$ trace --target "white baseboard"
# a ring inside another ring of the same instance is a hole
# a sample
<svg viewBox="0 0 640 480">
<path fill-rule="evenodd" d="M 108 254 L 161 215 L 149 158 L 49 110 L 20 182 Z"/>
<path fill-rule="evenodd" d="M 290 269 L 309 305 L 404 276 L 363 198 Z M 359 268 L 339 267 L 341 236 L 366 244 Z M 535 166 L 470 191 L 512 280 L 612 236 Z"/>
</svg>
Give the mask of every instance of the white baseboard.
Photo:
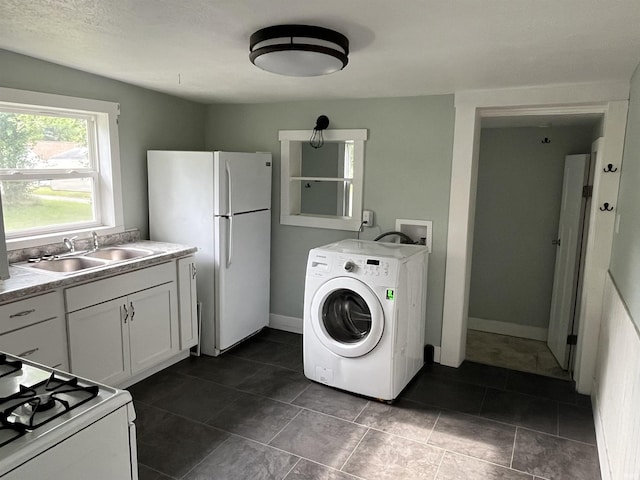
<svg viewBox="0 0 640 480">
<path fill-rule="evenodd" d="M 546 328 L 523 325 L 507 322 L 478 318 L 469 316 L 467 324 L 468 329 L 505 335 L 542 341 L 546 341 L 548 336 L 548 329 Z"/>
<path fill-rule="evenodd" d="M 282 330 L 294 333 L 301 334 L 303 333 L 303 318 L 293 317 L 276 314 L 271 313 L 269 319 L 269 326 L 275 329 Z"/>
</svg>

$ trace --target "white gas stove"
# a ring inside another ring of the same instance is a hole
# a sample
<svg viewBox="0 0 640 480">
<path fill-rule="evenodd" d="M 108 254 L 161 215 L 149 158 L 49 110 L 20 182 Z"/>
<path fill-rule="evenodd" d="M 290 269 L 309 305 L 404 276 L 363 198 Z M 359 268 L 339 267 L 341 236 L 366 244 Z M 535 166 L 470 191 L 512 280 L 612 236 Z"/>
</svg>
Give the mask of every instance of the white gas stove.
<svg viewBox="0 0 640 480">
<path fill-rule="evenodd" d="M 10 355 L 0 354 L 0 476 L 3 480 L 50 479 L 80 480 L 90 478 L 94 480 L 137 480 L 137 462 L 135 426 L 133 422 L 135 418 L 131 395 L 126 391 L 113 388 Z"/>
</svg>

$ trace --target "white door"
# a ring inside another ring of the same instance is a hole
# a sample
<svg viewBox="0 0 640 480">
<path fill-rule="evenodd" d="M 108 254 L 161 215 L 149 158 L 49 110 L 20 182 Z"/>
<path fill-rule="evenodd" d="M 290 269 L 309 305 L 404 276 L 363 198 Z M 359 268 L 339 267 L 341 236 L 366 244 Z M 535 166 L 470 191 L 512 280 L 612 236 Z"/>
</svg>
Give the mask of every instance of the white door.
<svg viewBox="0 0 640 480">
<path fill-rule="evenodd" d="M 129 318 L 123 307 L 126 305 L 126 297 L 122 297 L 68 314 L 68 327 L 71 373 L 102 383 L 110 385 L 117 384 L 130 377 L 129 332 L 128 324 Z"/>
<path fill-rule="evenodd" d="M 272 159 L 270 153 L 214 152 L 214 168 L 215 188 L 214 215 L 227 215 L 270 208 L 271 200 L 271 185 Z"/>
<path fill-rule="evenodd" d="M 269 318 L 270 254 L 270 209 L 257 212 L 235 215 L 231 218 L 217 217 L 215 221 L 216 229 L 216 310 L 217 344 L 219 350 L 224 350 L 267 325 Z"/>
<path fill-rule="evenodd" d="M 177 353 L 179 347 L 178 336 L 177 301 L 176 297 L 175 282 L 170 282 L 127 296 L 127 307 L 129 315 L 129 335 L 132 375 L 142 371 Z"/>
<path fill-rule="evenodd" d="M 575 305 L 579 259 L 579 250 L 582 240 L 583 196 L 583 188 L 588 175 L 588 165 L 589 155 L 570 155 L 565 158 L 565 165 L 560 216 L 558 232 L 556 258 L 548 334 L 548 346 L 562 368 L 568 369 L 569 350 L 567 346 L 567 337 L 572 327 Z"/>
</svg>

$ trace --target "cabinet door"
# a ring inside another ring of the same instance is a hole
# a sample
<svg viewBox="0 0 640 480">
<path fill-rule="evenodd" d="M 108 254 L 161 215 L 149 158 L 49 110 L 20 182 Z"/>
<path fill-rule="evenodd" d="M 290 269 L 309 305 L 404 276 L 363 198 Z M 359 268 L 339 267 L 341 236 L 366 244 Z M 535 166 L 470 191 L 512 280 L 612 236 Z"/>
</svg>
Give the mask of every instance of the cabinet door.
<svg viewBox="0 0 640 480">
<path fill-rule="evenodd" d="M 69 349 L 72 373 L 102 383 L 114 385 L 130 377 L 129 338 L 128 328 L 130 319 L 129 307 L 126 296 L 68 314 Z"/>
<path fill-rule="evenodd" d="M 197 304 L 196 281 L 196 265 L 194 256 L 190 256 L 178 260 L 178 279 L 180 334 L 180 350 L 184 350 L 198 344 L 198 325 Z"/>
<path fill-rule="evenodd" d="M 157 364 L 163 360 L 170 357 L 179 351 L 178 326 L 178 314 L 176 288 L 175 281 L 167 284 L 162 285 L 127 296 L 130 315 L 129 330 L 129 340 L 131 356 L 131 368 L 134 375 L 139 372 Z"/>
<path fill-rule="evenodd" d="M 0 336 L 0 350 L 18 356 L 55 368 L 68 371 L 68 365 L 66 339 L 66 330 L 63 317 L 55 317 L 55 318 L 13 331 Z"/>
</svg>

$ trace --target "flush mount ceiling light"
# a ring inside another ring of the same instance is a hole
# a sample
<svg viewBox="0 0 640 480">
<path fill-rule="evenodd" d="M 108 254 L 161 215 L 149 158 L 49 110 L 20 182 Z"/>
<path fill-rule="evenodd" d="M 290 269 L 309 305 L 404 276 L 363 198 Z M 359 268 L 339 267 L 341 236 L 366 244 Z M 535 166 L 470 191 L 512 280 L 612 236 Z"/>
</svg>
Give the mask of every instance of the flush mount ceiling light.
<svg viewBox="0 0 640 480">
<path fill-rule="evenodd" d="M 250 59 L 253 64 L 262 69 L 273 73 L 291 76 L 306 77 L 330 74 L 343 69 L 348 64 L 349 42 L 345 36 L 335 31 L 321 27 L 304 25 L 279 25 L 269 27 L 256 31 L 250 38 Z"/>
</svg>

